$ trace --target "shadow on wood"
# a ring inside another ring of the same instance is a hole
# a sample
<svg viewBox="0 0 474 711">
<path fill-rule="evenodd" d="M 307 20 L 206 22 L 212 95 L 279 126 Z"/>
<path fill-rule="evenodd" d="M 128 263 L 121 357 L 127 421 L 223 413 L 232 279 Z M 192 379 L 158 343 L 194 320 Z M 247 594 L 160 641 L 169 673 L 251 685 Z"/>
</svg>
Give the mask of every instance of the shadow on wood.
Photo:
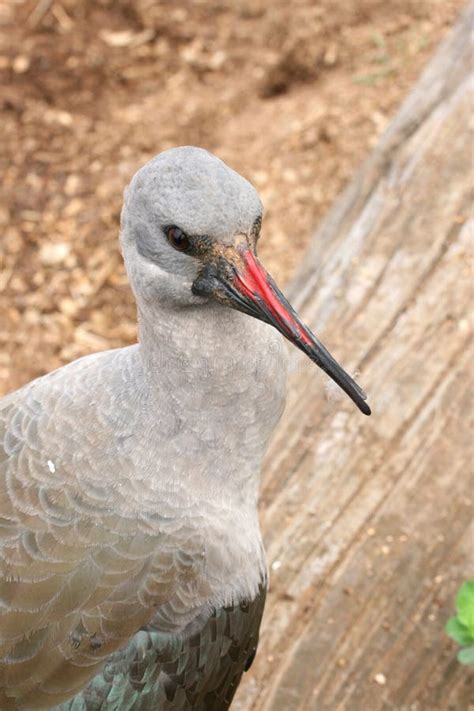
<svg viewBox="0 0 474 711">
<path fill-rule="evenodd" d="M 454 593 L 472 565 L 472 402 L 469 384 L 470 333 L 467 313 L 473 297 L 468 252 L 472 228 L 472 47 L 470 40 L 474 11 L 471 4 L 422 77 L 370 157 L 315 236 L 313 246 L 293 284 L 291 299 L 341 363 L 358 373 L 374 413 L 368 421 L 348 402 L 331 400 L 316 369 L 296 355 L 287 409 L 267 461 L 261 501 L 262 521 L 271 570 L 271 585 L 257 660 L 238 693 L 235 709 L 342 711 L 466 709 L 473 692 L 468 671 L 456 662 L 454 645 L 443 632 L 446 619 L 452 614 Z"/>
</svg>

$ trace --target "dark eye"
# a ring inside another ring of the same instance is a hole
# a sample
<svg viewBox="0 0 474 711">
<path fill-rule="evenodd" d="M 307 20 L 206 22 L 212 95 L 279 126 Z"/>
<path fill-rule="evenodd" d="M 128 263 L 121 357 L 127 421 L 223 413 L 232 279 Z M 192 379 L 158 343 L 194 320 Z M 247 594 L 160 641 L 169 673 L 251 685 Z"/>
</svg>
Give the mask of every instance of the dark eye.
<svg viewBox="0 0 474 711">
<path fill-rule="evenodd" d="M 177 250 L 182 252 L 186 252 L 190 249 L 191 245 L 189 237 L 178 227 L 174 226 L 169 226 L 164 229 L 167 238 L 172 247 Z"/>
</svg>

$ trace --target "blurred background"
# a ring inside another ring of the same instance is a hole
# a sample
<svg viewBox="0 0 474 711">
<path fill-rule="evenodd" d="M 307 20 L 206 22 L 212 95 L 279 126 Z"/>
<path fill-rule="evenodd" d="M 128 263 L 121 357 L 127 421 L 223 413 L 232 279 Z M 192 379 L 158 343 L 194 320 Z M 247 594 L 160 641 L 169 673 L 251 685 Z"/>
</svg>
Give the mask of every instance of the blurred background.
<svg viewBox="0 0 474 711">
<path fill-rule="evenodd" d="M 266 213 L 261 251 L 269 268 L 280 281 L 286 281 L 301 258 L 313 230 L 374 143 L 464 5 L 460 0 L 230 0 L 224 2 L 132 0 L 0 0 L 1 145 L 0 268 L 0 389 L 3 393 L 82 354 L 135 341 L 135 314 L 118 249 L 117 237 L 123 189 L 137 168 L 159 151 L 178 144 L 197 144 L 215 152 L 254 183 L 264 199 Z"/>
<path fill-rule="evenodd" d="M 286 413 L 276 433 L 262 477 L 260 515 L 272 576 L 257 659 L 238 690 L 235 711 L 466 711 L 473 696 L 468 673 L 456 660 L 455 643 L 446 636 L 443 625 L 454 610 L 454 595 L 473 561 L 472 396 L 469 392 L 469 259 L 467 255 L 472 165 L 469 160 L 472 101 L 467 91 L 469 17 L 417 94 L 394 131 L 378 139 L 464 7 L 463 0 L 232 0 L 218 2 L 157 0 L 0 0 L 1 205 L 0 209 L 0 394 L 91 351 L 130 344 L 136 340 L 135 308 L 122 265 L 117 239 L 123 191 L 134 172 L 155 154 L 174 145 L 193 144 L 210 149 L 253 182 L 262 196 L 266 211 L 259 253 L 279 282 L 286 283 L 302 263 L 291 297 L 345 366 L 358 365 L 375 414 L 367 421 L 346 401 L 335 405 L 308 359 L 308 374 L 293 372 Z M 358 180 L 363 189 L 348 198 L 342 223 L 334 218 L 323 239 L 319 231 L 305 261 L 303 257 L 318 224 L 376 144 L 384 148 Z"/>
</svg>

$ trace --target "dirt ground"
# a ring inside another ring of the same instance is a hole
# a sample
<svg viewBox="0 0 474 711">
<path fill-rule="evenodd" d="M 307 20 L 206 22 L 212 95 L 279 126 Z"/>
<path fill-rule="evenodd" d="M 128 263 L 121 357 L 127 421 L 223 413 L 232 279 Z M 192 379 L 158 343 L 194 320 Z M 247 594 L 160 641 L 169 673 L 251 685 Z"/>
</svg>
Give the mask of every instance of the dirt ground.
<svg viewBox="0 0 474 711">
<path fill-rule="evenodd" d="M 462 0 L 248 0 L 213 2 L 194 1 L 112 0 L 8 0 L 0 2 L 1 148 L 2 187 L 0 261 L 0 392 L 6 391 L 85 353 L 135 341 L 135 314 L 118 249 L 117 237 L 123 188 L 136 169 L 157 152 L 174 145 L 195 144 L 209 148 L 250 179 L 261 192 L 266 208 L 261 254 L 275 276 L 285 282 L 302 255 L 313 230 L 377 138 L 463 6 Z"/>
</svg>

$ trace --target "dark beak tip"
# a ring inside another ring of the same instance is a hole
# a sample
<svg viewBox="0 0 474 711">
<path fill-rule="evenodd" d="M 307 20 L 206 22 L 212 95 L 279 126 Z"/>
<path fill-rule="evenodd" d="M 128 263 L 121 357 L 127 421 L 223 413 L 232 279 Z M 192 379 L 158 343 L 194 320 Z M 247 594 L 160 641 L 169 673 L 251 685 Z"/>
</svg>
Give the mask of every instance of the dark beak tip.
<svg viewBox="0 0 474 711">
<path fill-rule="evenodd" d="M 372 413 L 370 406 L 365 402 L 363 402 L 359 404 L 359 408 L 362 413 L 367 416 L 370 416 Z"/>
</svg>

